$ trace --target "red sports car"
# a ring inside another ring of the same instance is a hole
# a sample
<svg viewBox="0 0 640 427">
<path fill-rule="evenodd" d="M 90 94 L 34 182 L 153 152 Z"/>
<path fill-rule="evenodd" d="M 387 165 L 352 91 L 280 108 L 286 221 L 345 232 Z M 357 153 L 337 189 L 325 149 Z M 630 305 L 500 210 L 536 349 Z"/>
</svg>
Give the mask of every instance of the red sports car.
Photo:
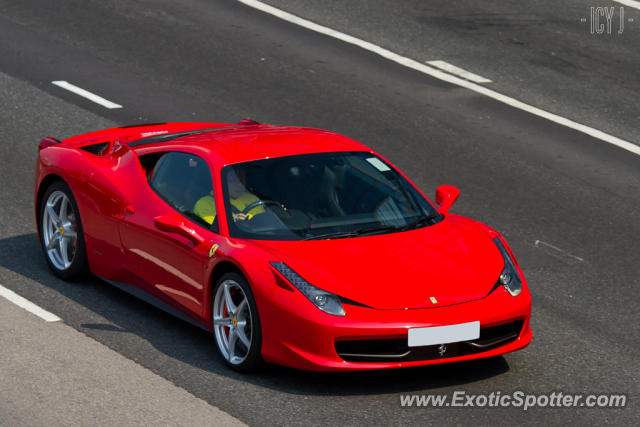
<svg viewBox="0 0 640 427">
<path fill-rule="evenodd" d="M 498 232 L 477 221 L 448 213 L 460 191 L 451 185 L 438 187 L 434 206 L 408 178 L 372 149 L 341 135 L 318 129 L 264 125 L 246 119 L 237 124 L 211 123 L 162 123 L 114 128 L 73 137 L 60 142 L 52 137 L 41 141 L 36 174 L 35 199 L 37 226 L 45 258 L 52 271 L 61 278 L 74 279 L 88 272 L 213 333 L 220 355 L 229 366 L 242 372 L 257 368 L 263 361 L 302 369 L 323 371 L 397 368 L 484 358 L 524 348 L 531 340 L 530 316 L 531 298 L 522 272 L 510 248 Z"/>
</svg>

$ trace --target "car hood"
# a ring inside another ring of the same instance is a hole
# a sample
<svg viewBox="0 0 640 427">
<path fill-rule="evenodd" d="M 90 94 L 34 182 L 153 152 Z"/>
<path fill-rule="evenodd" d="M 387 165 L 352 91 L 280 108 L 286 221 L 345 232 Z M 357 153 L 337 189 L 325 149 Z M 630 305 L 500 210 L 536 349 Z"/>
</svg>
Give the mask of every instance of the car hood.
<svg viewBox="0 0 640 427">
<path fill-rule="evenodd" d="M 403 309 L 436 307 L 460 303 L 485 297 L 495 284 L 504 266 L 503 258 L 493 242 L 481 228 L 472 221 L 462 217 L 448 215 L 443 221 L 431 226 L 409 231 L 380 235 L 327 240 L 295 241 L 261 241 L 256 243 L 269 251 L 276 261 L 283 261 L 314 286 L 376 309 Z"/>
</svg>

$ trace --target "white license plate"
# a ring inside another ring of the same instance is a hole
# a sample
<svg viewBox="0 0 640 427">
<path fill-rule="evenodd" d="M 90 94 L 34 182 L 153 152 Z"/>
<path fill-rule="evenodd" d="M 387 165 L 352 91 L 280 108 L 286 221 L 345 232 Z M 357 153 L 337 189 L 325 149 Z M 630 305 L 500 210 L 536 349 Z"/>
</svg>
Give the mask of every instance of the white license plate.
<svg viewBox="0 0 640 427">
<path fill-rule="evenodd" d="M 408 346 L 411 347 L 450 343 L 478 339 L 480 335 L 480 321 L 473 321 L 473 322 L 451 325 L 433 327 L 415 328 L 408 329 Z"/>
</svg>

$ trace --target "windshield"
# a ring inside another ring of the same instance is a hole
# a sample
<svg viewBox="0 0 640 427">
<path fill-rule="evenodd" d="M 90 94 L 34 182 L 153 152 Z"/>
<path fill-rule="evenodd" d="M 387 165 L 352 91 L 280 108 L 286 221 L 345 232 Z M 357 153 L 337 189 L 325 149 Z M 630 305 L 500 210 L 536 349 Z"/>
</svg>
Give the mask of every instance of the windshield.
<svg viewBox="0 0 640 427">
<path fill-rule="evenodd" d="M 293 240 L 339 238 L 394 232 L 430 225 L 439 220 L 440 216 L 432 206 L 413 186 L 394 169 L 377 156 L 366 152 L 340 152 L 336 153 L 320 153 L 280 157 L 235 164 L 222 169 L 223 194 L 231 236 L 263 240 Z"/>
</svg>

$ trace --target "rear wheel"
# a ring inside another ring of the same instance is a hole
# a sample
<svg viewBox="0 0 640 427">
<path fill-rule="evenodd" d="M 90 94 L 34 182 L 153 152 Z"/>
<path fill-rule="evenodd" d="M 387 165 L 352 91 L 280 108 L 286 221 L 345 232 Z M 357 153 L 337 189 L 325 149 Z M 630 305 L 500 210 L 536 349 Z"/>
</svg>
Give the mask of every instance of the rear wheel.
<svg viewBox="0 0 640 427">
<path fill-rule="evenodd" d="M 250 288 L 246 280 L 239 274 L 231 272 L 223 275 L 218 282 L 215 289 L 212 308 L 213 330 L 215 339 L 219 353 L 228 365 L 235 370 L 245 372 L 257 370 L 263 363 L 260 353 L 262 340 L 261 329 L 256 304 Z"/>
<path fill-rule="evenodd" d="M 88 271 L 84 239 L 81 222 L 76 202 L 70 189 L 67 184 L 61 181 L 56 181 L 47 188 L 41 201 L 39 212 L 40 238 L 44 255 L 48 265 L 55 274 L 65 280 L 70 280 L 82 277 Z"/>
</svg>

